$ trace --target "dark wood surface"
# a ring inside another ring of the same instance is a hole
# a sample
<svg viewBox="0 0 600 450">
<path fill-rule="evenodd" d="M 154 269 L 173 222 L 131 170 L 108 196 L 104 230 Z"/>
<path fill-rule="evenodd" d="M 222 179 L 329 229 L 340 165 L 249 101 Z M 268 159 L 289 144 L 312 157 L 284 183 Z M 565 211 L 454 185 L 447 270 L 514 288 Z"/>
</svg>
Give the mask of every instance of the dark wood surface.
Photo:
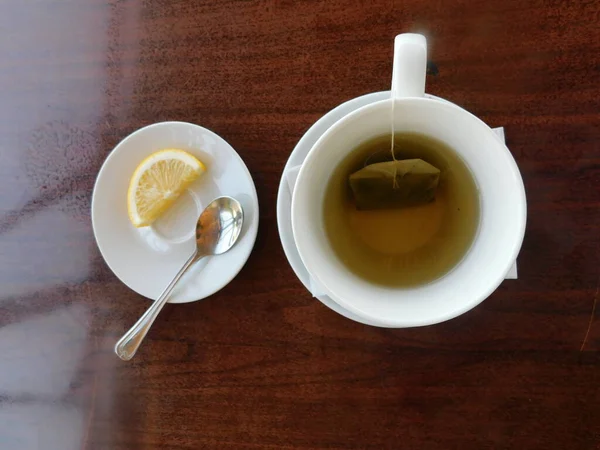
<svg viewBox="0 0 600 450">
<path fill-rule="evenodd" d="M 7 450 L 263 448 L 392 449 L 600 449 L 600 307 L 592 312 L 600 292 L 600 5 L 598 1 L 434 1 L 423 0 L 355 2 L 150 0 L 3 0 L 0 7 L 0 447 Z M 528 223 L 516 281 L 507 281 L 477 309 L 447 323 L 419 329 L 385 330 L 356 324 L 327 309 L 307 293 L 287 263 L 279 241 L 275 210 L 278 184 L 284 164 L 296 142 L 316 119 L 345 100 L 390 86 L 392 37 L 403 31 L 423 31 L 429 36 L 430 56 L 440 72 L 428 78 L 428 91 L 464 106 L 492 126 L 505 126 L 508 144 L 522 170 L 528 197 Z M 112 353 L 113 344 L 149 304 L 119 282 L 105 264 L 94 242 L 90 218 L 90 200 L 96 173 L 115 144 L 138 127 L 164 120 L 181 120 L 201 124 L 226 138 L 247 163 L 259 192 L 261 216 L 258 240 L 246 267 L 228 287 L 207 300 L 187 305 L 167 305 L 135 360 L 123 363 Z"/>
</svg>

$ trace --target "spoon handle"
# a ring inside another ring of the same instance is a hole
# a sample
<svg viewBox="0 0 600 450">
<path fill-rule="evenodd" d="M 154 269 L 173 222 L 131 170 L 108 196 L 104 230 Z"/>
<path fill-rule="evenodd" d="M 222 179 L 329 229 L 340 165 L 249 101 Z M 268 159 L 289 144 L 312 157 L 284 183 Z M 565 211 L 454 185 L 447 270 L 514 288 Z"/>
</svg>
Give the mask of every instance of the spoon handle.
<svg viewBox="0 0 600 450">
<path fill-rule="evenodd" d="M 135 354 L 153 323 L 165 304 L 166 304 L 170 294 L 179 280 L 194 263 L 202 257 L 196 249 L 194 252 L 159 297 L 147 310 L 140 318 L 131 329 L 127 331 L 119 341 L 115 344 L 115 353 L 123 360 L 130 360 Z"/>
</svg>

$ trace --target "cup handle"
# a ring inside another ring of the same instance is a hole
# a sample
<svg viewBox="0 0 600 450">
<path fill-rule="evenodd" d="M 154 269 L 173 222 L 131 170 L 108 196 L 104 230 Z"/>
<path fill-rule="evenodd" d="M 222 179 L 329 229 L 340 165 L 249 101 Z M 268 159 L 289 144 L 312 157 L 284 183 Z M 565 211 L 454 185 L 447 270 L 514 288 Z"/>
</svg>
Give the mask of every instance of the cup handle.
<svg viewBox="0 0 600 450">
<path fill-rule="evenodd" d="M 400 34 L 395 37 L 391 95 L 393 99 L 408 97 L 423 97 L 425 92 L 425 84 L 427 60 L 427 45 L 425 36 L 418 34 L 408 33 Z"/>
</svg>

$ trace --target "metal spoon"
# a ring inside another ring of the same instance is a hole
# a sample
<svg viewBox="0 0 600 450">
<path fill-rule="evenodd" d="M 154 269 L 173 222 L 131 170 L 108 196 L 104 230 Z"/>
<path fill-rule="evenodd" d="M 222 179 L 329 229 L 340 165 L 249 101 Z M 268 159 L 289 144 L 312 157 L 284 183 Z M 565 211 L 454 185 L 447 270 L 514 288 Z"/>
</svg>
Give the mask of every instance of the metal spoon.
<svg viewBox="0 0 600 450">
<path fill-rule="evenodd" d="M 193 264 L 205 256 L 222 254 L 228 251 L 238 240 L 243 225 L 243 209 L 238 201 L 229 197 L 220 197 L 211 202 L 199 217 L 196 226 L 196 248 L 194 252 L 173 279 L 160 296 L 148 309 L 137 322 L 115 345 L 115 353 L 123 360 L 130 360 L 135 354 L 153 323 L 167 301 L 171 292 L 180 279 Z"/>
</svg>

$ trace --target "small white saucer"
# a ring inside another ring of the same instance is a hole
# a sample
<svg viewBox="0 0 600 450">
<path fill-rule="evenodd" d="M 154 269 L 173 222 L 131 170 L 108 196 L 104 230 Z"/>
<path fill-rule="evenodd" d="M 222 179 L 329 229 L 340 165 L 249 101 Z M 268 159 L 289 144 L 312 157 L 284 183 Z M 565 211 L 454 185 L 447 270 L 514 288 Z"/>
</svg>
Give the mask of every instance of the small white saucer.
<svg viewBox="0 0 600 450">
<path fill-rule="evenodd" d="M 240 202 L 244 210 L 244 223 L 239 242 L 228 252 L 220 256 L 204 258 L 191 269 L 178 284 L 170 298 L 169 303 L 184 303 L 199 300 L 211 295 L 227 285 L 239 272 L 247 260 L 254 245 L 258 228 L 258 198 L 250 173 L 241 158 L 227 142 L 213 132 L 197 125 L 181 122 L 164 122 L 148 126 L 134 132 L 117 145 L 103 164 L 96 182 L 92 199 L 92 222 L 96 241 L 103 257 L 116 276 L 131 289 L 150 299 L 156 299 L 192 253 L 195 245 L 193 238 L 196 220 L 204 208 L 214 199 L 220 196 L 231 196 Z M 188 190 L 166 214 L 149 227 L 137 229 L 131 225 L 128 216 L 126 198 L 130 178 L 138 164 L 151 153 L 166 148 L 178 148 L 193 154 L 206 165 L 207 171 Z"/>
<path fill-rule="evenodd" d="M 277 206 L 277 220 L 280 237 L 284 251 L 289 262 L 296 275 L 310 292 L 310 278 L 297 250 L 293 234 L 291 220 L 291 207 L 292 195 L 285 176 L 288 169 L 302 164 L 310 150 L 323 133 L 342 117 L 361 107 L 374 102 L 387 99 L 390 95 L 390 91 L 384 91 L 369 94 L 355 98 L 338 106 L 326 114 L 313 124 L 296 145 L 287 162 L 283 172 L 278 191 Z M 349 319 L 365 324 L 375 326 L 385 326 L 378 323 L 374 323 L 357 316 L 341 306 L 326 295 L 320 295 L 315 297 L 329 308 Z"/>
</svg>

